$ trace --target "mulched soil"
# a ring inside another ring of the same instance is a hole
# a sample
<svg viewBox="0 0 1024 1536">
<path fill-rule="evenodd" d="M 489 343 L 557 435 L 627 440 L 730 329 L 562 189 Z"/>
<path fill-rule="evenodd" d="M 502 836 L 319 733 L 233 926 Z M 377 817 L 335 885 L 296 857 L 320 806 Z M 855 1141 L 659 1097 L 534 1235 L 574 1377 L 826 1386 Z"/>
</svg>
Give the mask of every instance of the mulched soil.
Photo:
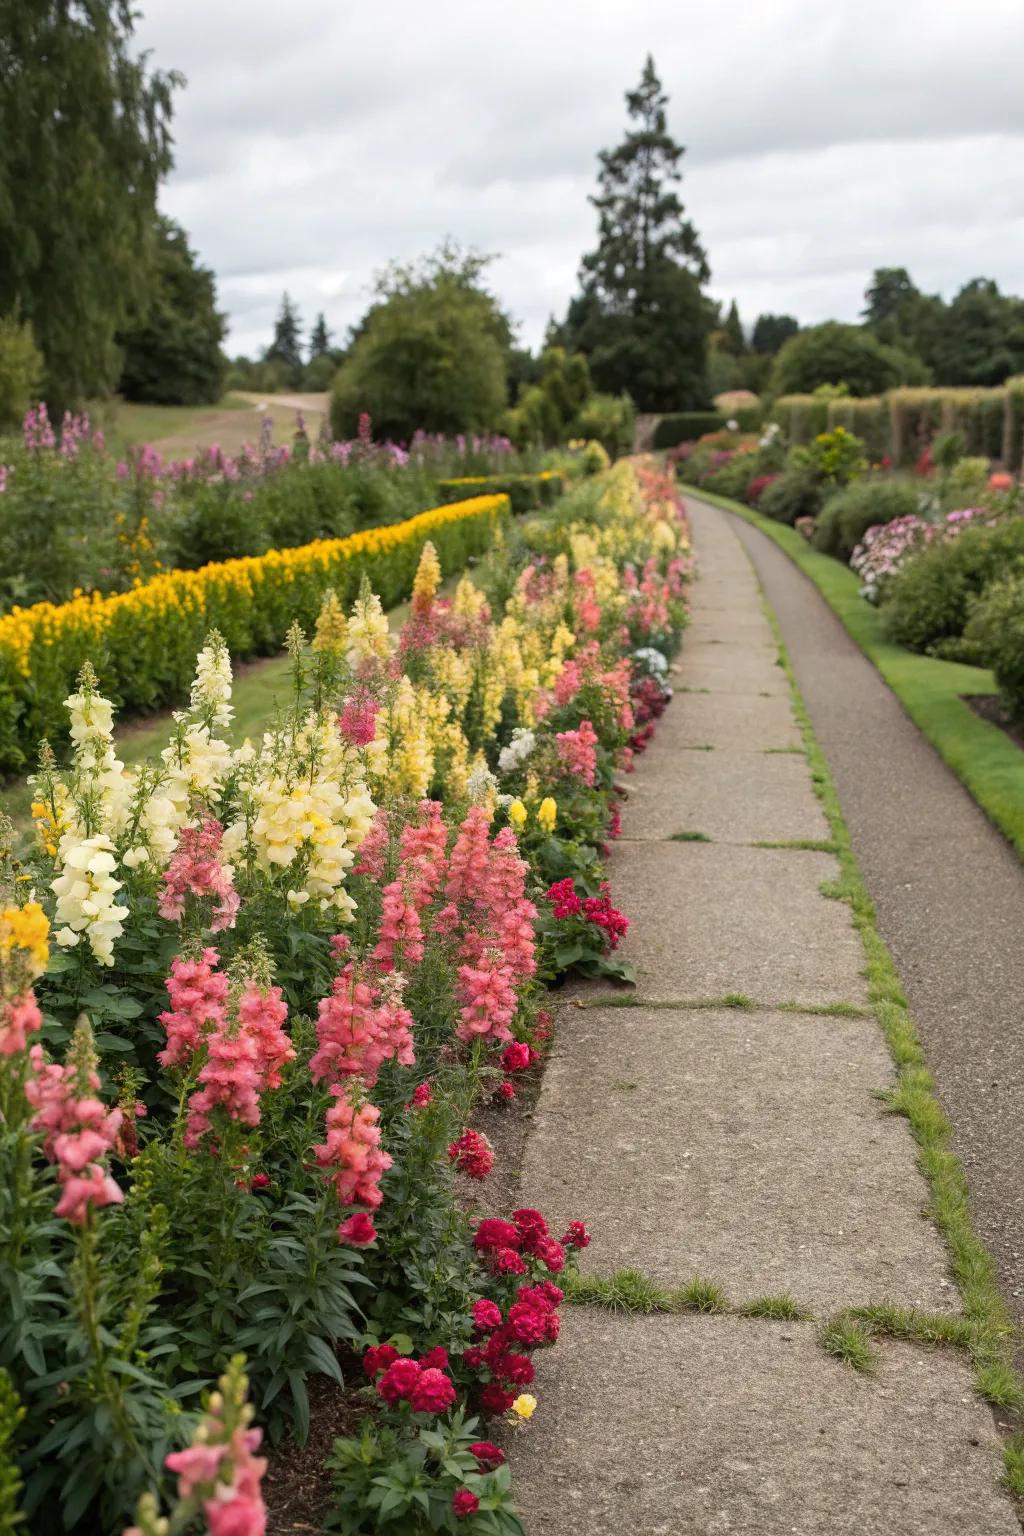
<svg viewBox="0 0 1024 1536">
<path fill-rule="evenodd" d="M 999 696 L 994 694 L 962 696 L 963 700 L 979 717 L 999 727 L 1018 748 L 1024 749 L 1024 723 L 1014 721 Z"/>
</svg>

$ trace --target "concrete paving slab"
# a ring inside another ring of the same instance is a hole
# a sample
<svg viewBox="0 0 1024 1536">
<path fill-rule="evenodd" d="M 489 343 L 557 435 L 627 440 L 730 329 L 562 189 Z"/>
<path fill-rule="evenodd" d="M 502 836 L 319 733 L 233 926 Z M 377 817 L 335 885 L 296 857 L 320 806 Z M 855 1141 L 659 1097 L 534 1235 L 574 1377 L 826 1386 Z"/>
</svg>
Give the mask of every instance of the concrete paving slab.
<svg viewBox="0 0 1024 1536">
<path fill-rule="evenodd" d="M 1019 1523 L 998 1483 L 1002 1460 L 991 1413 L 972 1394 L 970 1369 L 959 1354 L 884 1343 L 877 1373 L 867 1378 L 823 1353 L 810 1326 L 728 1318 L 622 1318 L 571 1308 L 558 1347 L 540 1366 L 537 1416 L 509 1447 L 517 1499 L 530 1536 L 765 1536 L 1019 1536 Z"/>
<path fill-rule="evenodd" d="M 684 656 L 677 670 L 679 684 L 695 691 L 723 692 L 752 695 L 774 694 L 790 698 L 789 683 L 785 673 L 768 652 L 759 651 L 753 654 L 741 647 L 720 647 L 704 645 L 694 647 L 694 652 Z"/>
<path fill-rule="evenodd" d="M 783 695 L 768 697 L 720 693 L 710 695 L 695 693 L 681 694 L 659 724 L 659 734 L 672 746 L 709 746 L 721 750 L 763 752 L 767 750 L 802 746 L 802 739 L 793 716 L 789 698 Z"/>
<path fill-rule="evenodd" d="M 862 949 L 846 904 L 822 897 L 819 883 L 838 877 L 838 861 L 829 854 L 801 851 L 752 849 L 715 843 L 619 843 L 609 866 L 616 903 L 630 916 L 631 926 L 620 952 L 637 965 L 639 997 L 655 1001 L 716 997 L 740 992 L 763 1004 L 796 1001 L 818 1005 L 841 1001 L 859 1002 L 865 995 Z"/>
<path fill-rule="evenodd" d="M 543 1210 L 559 1231 L 572 1219 L 584 1219 L 594 1239 L 580 1258 L 584 1273 L 634 1268 L 669 1288 L 699 1275 L 716 1280 L 734 1304 L 785 1291 L 819 1317 L 853 1305 L 888 1302 L 930 1311 L 960 1311 L 942 1240 L 924 1213 L 928 1202 L 906 1121 L 884 1114 L 876 1094 L 892 1083 L 893 1067 L 875 1020 L 754 1011 L 587 1008 L 563 1012 L 535 1114 L 521 1181 L 525 1203 Z"/>
<path fill-rule="evenodd" d="M 825 842 L 830 835 L 828 824 L 810 785 L 806 762 L 802 755 L 774 753 L 678 751 L 659 733 L 638 763 L 636 772 L 628 779 L 629 798 L 622 807 L 622 836 L 629 840 L 662 841 L 682 832 L 702 832 L 714 842 L 743 843 L 808 839 Z M 685 709 L 690 697 L 683 694 L 671 707 Z"/>
</svg>

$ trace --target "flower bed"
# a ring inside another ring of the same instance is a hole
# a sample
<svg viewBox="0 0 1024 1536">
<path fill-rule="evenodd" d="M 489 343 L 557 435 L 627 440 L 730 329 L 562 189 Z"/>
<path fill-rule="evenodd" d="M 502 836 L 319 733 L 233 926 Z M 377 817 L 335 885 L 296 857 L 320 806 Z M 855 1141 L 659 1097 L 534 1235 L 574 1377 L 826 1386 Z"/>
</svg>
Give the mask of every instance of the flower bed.
<svg viewBox="0 0 1024 1536">
<path fill-rule="evenodd" d="M 127 593 L 79 598 L 62 605 L 43 603 L 0 617 L 0 774 L 22 767 L 42 737 L 59 737 L 64 730 L 63 701 L 84 660 L 92 657 L 106 693 L 125 711 L 150 710 L 185 697 L 197 650 L 208 630 L 216 627 L 235 658 L 272 653 L 279 648 L 290 623 L 312 624 L 326 588 L 334 588 L 342 602 L 350 599 L 365 574 L 387 606 L 407 591 L 425 538 L 433 540 L 446 574 L 463 569 L 469 557 L 486 551 L 509 506 L 505 496 L 488 496 L 439 507 L 402 522 L 296 548 L 161 575 Z"/>
<path fill-rule="evenodd" d="M 534 474 L 522 474 L 479 476 L 465 476 L 438 481 L 438 495 L 442 502 L 457 501 L 466 497 L 487 494 L 504 494 L 509 496 L 513 512 L 520 513 L 552 504 L 563 492 L 564 484 L 562 475 L 550 469 Z"/>
<path fill-rule="evenodd" d="M 624 923 L 603 880 L 602 847 L 617 830 L 615 776 L 645 744 L 668 695 L 662 680 L 685 615 L 686 533 L 673 483 L 648 466 L 626 464 L 502 535 L 475 584 L 465 577 L 450 602 L 437 597 L 442 567 L 431 543 L 422 550 L 409 619 L 396 644 L 367 582 L 349 613 L 328 593 L 310 643 L 293 627 L 295 707 L 255 744 L 230 745 L 231 671 L 224 640 L 212 635 L 199 656 L 190 703 L 160 759 L 127 771 L 114 755 L 111 708 L 87 666 L 68 704 L 75 753 L 63 772 L 45 757 L 35 784 L 40 850 L 30 871 L 0 853 L 0 1276 L 13 1303 L 0 1335 L 0 1436 L 12 1445 L 30 1528 L 117 1533 L 138 1505 L 136 1530 L 155 1536 L 163 1504 L 172 1527 L 256 1536 L 264 1529 L 260 1436 L 306 1438 L 310 1381 L 317 1376 L 364 1417 L 360 1434 L 334 1443 L 332 1528 L 348 1531 L 519 1533 L 502 1452 L 485 1434 L 486 1418 L 531 1418 L 536 1353 L 558 1338 L 559 1278 L 589 1237 L 580 1221 L 558 1235 L 530 1208 L 479 1221 L 456 1194 L 457 1182 L 487 1177 L 494 1150 L 472 1122 L 475 1106 L 509 1100 L 551 1036 L 539 983 L 569 968 L 615 970 Z"/>
</svg>

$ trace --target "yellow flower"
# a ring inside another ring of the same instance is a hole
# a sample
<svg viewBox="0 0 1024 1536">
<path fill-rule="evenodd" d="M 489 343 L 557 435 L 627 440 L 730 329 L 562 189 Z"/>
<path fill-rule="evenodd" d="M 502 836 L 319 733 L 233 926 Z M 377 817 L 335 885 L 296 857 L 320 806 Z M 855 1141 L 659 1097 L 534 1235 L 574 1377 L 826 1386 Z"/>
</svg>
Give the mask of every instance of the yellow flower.
<svg viewBox="0 0 1024 1536">
<path fill-rule="evenodd" d="M 41 906 L 36 901 L 29 901 L 23 907 L 8 906 L 0 910 L 0 959 L 7 958 L 15 947 L 26 952 L 29 973 L 32 979 L 42 974 L 48 962 L 49 954 L 48 938 L 49 922 Z"/>
<path fill-rule="evenodd" d="M 542 800 L 537 811 L 537 820 L 542 830 L 549 833 L 553 831 L 556 824 L 557 814 L 557 803 L 550 795 Z"/>
<path fill-rule="evenodd" d="M 509 822 L 516 831 L 520 831 L 526 823 L 528 814 L 526 808 L 519 798 L 512 800 L 506 809 Z"/>
<path fill-rule="evenodd" d="M 519 1395 L 511 1405 L 513 1411 L 519 1418 L 529 1421 L 537 1407 L 537 1400 L 532 1394 L 524 1393 Z"/>
</svg>

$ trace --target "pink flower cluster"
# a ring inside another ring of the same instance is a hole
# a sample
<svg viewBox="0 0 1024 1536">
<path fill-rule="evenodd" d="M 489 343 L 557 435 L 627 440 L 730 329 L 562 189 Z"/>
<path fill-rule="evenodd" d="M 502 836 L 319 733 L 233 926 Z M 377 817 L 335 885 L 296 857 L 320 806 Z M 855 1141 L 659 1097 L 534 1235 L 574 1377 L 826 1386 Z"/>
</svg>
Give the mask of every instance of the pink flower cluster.
<svg viewBox="0 0 1024 1536">
<path fill-rule="evenodd" d="M 439 1346 L 431 1350 L 418 1361 L 406 1356 L 400 1356 L 392 1345 L 370 1347 L 363 1356 L 363 1370 L 370 1379 L 378 1378 L 376 1391 L 390 1407 L 406 1401 L 412 1412 L 436 1415 L 443 1413 L 456 1402 L 457 1395 L 455 1387 L 448 1373 L 449 1361 L 446 1350 Z"/>
<path fill-rule="evenodd" d="M 0 1004 L 0 1057 L 18 1054 L 26 1048 L 28 1036 L 41 1028 L 42 1016 L 37 1004 L 33 990 L 29 988 L 22 996 Z"/>
<path fill-rule="evenodd" d="M 420 964 L 424 954 L 422 915 L 433 901 L 444 878 L 447 831 L 442 818 L 442 805 L 438 802 L 423 800 L 419 808 L 420 822 L 403 827 L 399 848 L 399 867 L 395 879 L 384 887 L 379 941 L 374 952 L 374 959 L 379 969 L 386 972 L 394 969 L 398 956 L 404 968 Z"/>
<path fill-rule="evenodd" d="M 296 1056 L 284 1027 L 288 1011 L 279 986 L 262 989 L 251 981 L 240 995 L 235 1016 L 222 1016 L 204 1039 L 207 1055 L 198 1077 L 199 1089 L 190 1096 L 184 1142 L 193 1149 L 213 1127 L 213 1113 L 220 1108 L 229 1119 L 255 1127 L 260 1123 L 260 1096 L 280 1086 L 283 1067 Z"/>
<path fill-rule="evenodd" d="M 347 1078 L 360 1077 L 367 1089 L 375 1084 L 383 1061 L 394 1059 L 401 1065 L 414 1065 L 413 1018 L 403 1003 L 399 978 L 371 979 L 357 962 L 348 961 L 334 981 L 331 993 L 319 1002 L 317 1025 L 318 1047 L 310 1062 L 310 1073 L 315 1082 L 328 1081 L 332 1086 Z"/>
<path fill-rule="evenodd" d="M 522 979 L 536 973 L 534 922 L 537 910 L 525 895 L 528 865 L 520 858 L 514 833 L 506 826 L 490 841 L 488 812 L 481 806 L 473 806 L 460 826 L 450 857 L 446 890 L 447 906 L 439 915 L 439 925 L 460 924 L 462 929 L 456 994 L 460 1007 L 459 1038 L 468 1041 L 485 1035 L 499 1041 L 511 1040 L 510 1024 L 516 1013 L 518 989 Z"/>
<path fill-rule="evenodd" d="M 340 734 L 354 746 L 365 746 L 374 740 L 376 733 L 376 721 L 379 705 L 366 687 L 358 687 L 344 702 L 338 721 Z"/>
<path fill-rule="evenodd" d="M 215 1437 L 223 1427 L 215 1414 L 211 1414 L 206 1428 L 209 1438 L 166 1456 L 166 1469 L 177 1474 L 179 1499 L 186 1501 L 196 1496 L 200 1498 L 209 1536 L 265 1536 L 266 1514 L 261 1485 L 267 1466 L 267 1459 L 254 1455 L 261 1443 L 262 1431 L 238 1424 L 227 1439 Z M 124 1534 L 137 1536 L 137 1527 Z"/>
<path fill-rule="evenodd" d="M 392 1164 L 391 1156 L 381 1150 L 380 1111 L 368 1102 L 360 1103 L 352 1084 L 338 1084 L 333 1087 L 334 1102 L 326 1112 L 327 1140 L 313 1148 L 318 1165 L 329 1172 L 340 1203 L 344 1206 L 360 1203 L 376 1211 L 383 1199 L 379 1186 L 382 1175 Z M 366 1235 L 365 1224 L 360 1227 L 359 1244 L 374 1240 Z M 342 1237 L 343 1224 L 339 1231 L 340 1241 L 352 1241 L 352 1229 Z"/>
<path fill-rule="evenodd" d="M 579 778 L 590 787 L 596 783 L 597 751 L 598 736 L 589 720 L 583 720 L 576 730 L 560 732 L 556 734 L 557 751 L 559 763 L 568 775 Z"/>
<path fill-rule="evenodd" d="M 233 927 L 240 904 L 240 896 L 234 887 L 232 872 L 219 859 L 223 828 L 218 820 L 210 817 L 198 827 L 186 827 L 182 829 L 175 855 L 162 877 L 165 884 L 158 906 L 160 916 L 178 922 L 184 914 L 187 896 L 191 894 L 201 901 L 215 902 L 209 927 L 214 932 Z"/>
<path fill-rule="evenodd" d="M 123 1117 L 119 1109 L 107 1109 L 96 1095 L 101 1084 L 94 1068 L 74 1060 L 70 1052 L 67 1064 L 46 1063 L 41 1046 L 35 1045 L 30 1052 L 31 1074 L 25 1084 L 25 1097 L 33 1110 L 32 1127 L 44 1134 L 44 1154 L 57 1165 L 62 1191 L 55 1213 L 77 1225 L 84 1225 L 91 1210 L 122 1202 L 123 1193 L 106 1168 L 104 1160 L 117 1141 Z"/>
</svg>

